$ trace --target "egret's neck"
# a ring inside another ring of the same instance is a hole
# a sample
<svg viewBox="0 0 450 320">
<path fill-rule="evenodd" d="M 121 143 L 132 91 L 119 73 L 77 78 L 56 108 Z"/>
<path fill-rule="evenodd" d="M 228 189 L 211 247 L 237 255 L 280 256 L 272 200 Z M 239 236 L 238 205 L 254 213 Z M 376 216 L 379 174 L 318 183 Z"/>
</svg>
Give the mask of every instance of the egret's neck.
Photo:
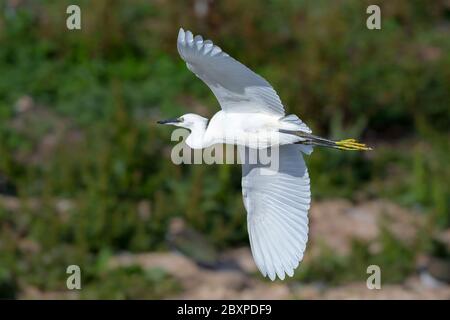
<svg viewBox="0 0 450 320">
<path fill-rule="evenodd" d="M 186 143 L 190 148 L 195 149 L 199 149 L 204 148 L 208 146 L 208 142 L 206 138 L 206 134 L 207 124 L 206 122 L 204 123 L 199 123 L 194 126 L 191 129 L 190 127 L 191 133 L 188 137 L 187 136 Z"/>
</svg>

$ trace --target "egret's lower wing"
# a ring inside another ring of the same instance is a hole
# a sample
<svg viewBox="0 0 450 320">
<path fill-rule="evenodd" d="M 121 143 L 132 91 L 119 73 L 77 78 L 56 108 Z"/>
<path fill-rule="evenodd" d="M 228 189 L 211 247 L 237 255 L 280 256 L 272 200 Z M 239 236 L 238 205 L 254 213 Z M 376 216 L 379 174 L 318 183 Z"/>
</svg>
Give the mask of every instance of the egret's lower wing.
<svg viewBox="0 0 450 320">
<path fill-rule="evenodd" d="M 266 165 L 262 165 L 259 160 L 257 164 L 248 164 L 252 157 L 248 158 L 248 148 L 241 148 L 240 153 L 242 164 L 242 188 L 244 203 L 247 213 L 247 223 L 252 253 L 257 266 L 264 276 L 268 275 L 270 279 L 274 280 L 277 274 L 280 279 L 284 279 L 285 275 L 293 276 L 294 270 L 302 259 L 308 238 L 308 212 L 310 205 L 310 181 L 307 169 L 301 153 L 301 145 L 284 145 L 272 150 L 273 161 Z M 245 150 L 247 156 L 242 155 Z"/>
</svg>

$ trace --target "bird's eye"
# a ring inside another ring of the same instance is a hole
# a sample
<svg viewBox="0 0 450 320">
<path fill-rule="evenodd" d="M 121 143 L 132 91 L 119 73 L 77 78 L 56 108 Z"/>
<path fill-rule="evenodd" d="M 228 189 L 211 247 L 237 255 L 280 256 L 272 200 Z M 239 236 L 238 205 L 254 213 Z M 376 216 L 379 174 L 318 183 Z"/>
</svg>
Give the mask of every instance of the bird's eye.
<svg viewBox="0 0 450 320">
<path fill-rule="evenodd" d="M 184 122 L 184 118 L 182 117 L 181 116 L 178 120 L 181 122 Z"/>
</svg>

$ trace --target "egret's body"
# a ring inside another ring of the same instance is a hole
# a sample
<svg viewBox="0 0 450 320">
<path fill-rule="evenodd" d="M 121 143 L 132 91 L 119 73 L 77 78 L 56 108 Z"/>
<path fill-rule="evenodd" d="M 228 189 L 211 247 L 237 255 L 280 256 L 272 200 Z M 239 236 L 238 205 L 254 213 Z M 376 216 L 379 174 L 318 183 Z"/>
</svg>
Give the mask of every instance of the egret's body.
<svg viewBox="0 0 450 320">
<path fill-rule="evenodd" d="M 258 149 L 277 146 L 278 145 L 291 144 L 303 141 L 306 139 L 296 135 L 282 132 L 279 131 L 293 129 L 292 124 L 283 121 L 277 116 L 267 114 L 243 113 L 228 113 L 223 111 L 219 111 L 213 116 L 209 122 L 205 121 L 199 121 L 193 122 L 193 125 L 189 127 L 191 133 L 186 141 L 189 147 L 195 149 L 208 147 L 215 144 L 224 143 L 229 143 Z M 182 118 L 194 117 L 197 115 L 186 115 Z"/>
<path fill-rule="evenodd" d="M 323 146 L 346 150 L 369 150 L 366 146 L 351 139 L 339 141 L 334 141 L 314 136 L 308 126 L 295 115 L 287 115 L 279 97 L 267 81 L 225 53 L 209 40 L 203 40 L 201 36 L 193 36 L 191 32 L 180 29 L 177 43 L 178 51 L 189 69 L 208 85 L 220 103 L 222 110 L 216 113 L 210 120 L 195 114 L 187 114 L 178 118 L 158 122 L 184 127 L 192 131 L 185 142 L 193 149 L 205 148 L 218 143 L 233 144 L 253 149 L 277 148 L 279 156 L 279 164 L 276 170 L 261 163 L 251 164 L 243 160 L 242 173 L 242 188 L 244 204 L 248 214 L 247 218 L 250 243 L 255 262 L 262 274 L 273 280 L 277 277 L 284 280 L 285 274 L 291 276 L 302 259 L 308 238 L 308 212 L 311 200 L 309 175 L 301 153 L 311 154 L 313 146 Z M 270 175 L 266 170 L 273 171 Z"/>
</svg>

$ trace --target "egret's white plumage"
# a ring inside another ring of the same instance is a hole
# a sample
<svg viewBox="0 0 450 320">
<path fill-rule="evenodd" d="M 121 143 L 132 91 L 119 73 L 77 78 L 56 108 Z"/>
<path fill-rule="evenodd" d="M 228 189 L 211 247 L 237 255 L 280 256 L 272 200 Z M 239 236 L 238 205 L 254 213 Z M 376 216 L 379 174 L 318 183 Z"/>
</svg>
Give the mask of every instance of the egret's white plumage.
<svg viewBox="0 0 450 320">
<path fill-rule="evenodd" d="M 230 143 L 243 146 L 243 150 L 271 148 L 279 153 L 278 169 L 259 163 L 255 164 L 245 161 L 246 153 L 242 153 L 242 188 L 244 204 L 247 211 L 248 230 L 253 257 L 261 273 L 273 280 L 277 277 L 284 280 L 285 274 L 292 276 L 303 256 L 308 237 L 308 212 L 311 200 L 309 175 L 301 153 L 311 154 L 313 144 L 347 150 L 360 150 L 366 148 L 352 139 L 336 142 L 311 135 L 311 130 L 295 115 L 286 116 L 284 108 L 278 95 L 267 81 L 227 54 L 209 40 L 205 40 L 200 36 L 193 36 L 192 32 L 180 29 L 178 36 L 177 47 L 180 55 L 185 61 L 188 68 L 209 86 L 223 109 L 214 115 L 210 121 L 196 114 L 186 114 L 179 118 L 160 122 L 188 128 L 191 133 L 185 142 L 192 148 L 202 148 L 219 143 Z"/>
<path fill-rule="evenodd" d="M 259 269 L 264 276 L 268 275 L 270 279 L 274 280 L 276 275 L 281 279 L 285 279 L 285 273 L 291 276 L 302 259 L 308 238 L 308 212 L 310 205 L 310 182 L 308 172 L 304 161 L 301 155 L 301 145 L 281 145 L 279 149 L 279 166 L 277 172 L 270 174 L 261 170 L 271 170 L 269 165 L 243 163 L 242 169 L 242 189 L 244 204 L 248 214 L 247 219 L 247 224 L 253 257 Z"/>
<path fill-rule="evenodd" d="M 284 115 L 284 109 L 279 97 L 275 91 L 265 79 L 255 73 L 239 62 L 232 58 L 209 40 L 203 41 L 201 36 L 193 36 L 191 32 L 180 29 L 177 44 L 179 54 L 186 62 L 188 68 L 208 85 L 216 97 L 225 112 L 242 113 L 265 113 L 271 115 L 277 115 L 280 117 Z"/>
</svg>

